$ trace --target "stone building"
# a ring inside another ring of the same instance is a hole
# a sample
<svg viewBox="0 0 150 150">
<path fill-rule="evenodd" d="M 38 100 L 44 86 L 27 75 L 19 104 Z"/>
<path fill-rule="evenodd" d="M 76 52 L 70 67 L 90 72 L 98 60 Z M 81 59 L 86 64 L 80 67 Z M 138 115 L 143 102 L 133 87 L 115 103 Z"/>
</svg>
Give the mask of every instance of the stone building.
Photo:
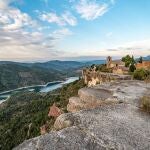
<svg viewBox="0 0 150 150">
<path fill-rule="evenodd" d="M 136 69 L 141 69 L 142 68 L 146 69 L 150 69 L 150 61 L 142 61 L 142 63 L 137 63 L 136 65 Z"/>
<path fill-rule="evenodd" d="M 116 74 L 124 75 L 129 73 L 129 68 L 127 67 L 121 66 L 117 66 L 119 67 L 114 67 L 113 69 L 113 73 Z"/>
<path fill-rule="evenodd" d="M 125 64 L 123 61 L 119 60 L 114 60 L 113 62 L 112 57 L 108 56 L 107 58 L 106 65 L 107 63 L 107 68 L 111 68 L 121 66 L 123 66 L 124 68 Z"/>
<path fill-rule="evenodd" d="M 113 62 L 112 57 L 108 56 L 106 62 L 107 68 L 111 68 L 113 73 L 115 74 L 119 74 L 123 75 L 124 74 L 128 74 L 129 68 L 127 67 L 125 67 L 125 62 L 124 62 L 120 60 L 114 60 Z"/>
<path fill-rule="evenodd" d="M 96 71 L 95 70 L 93 71 L 92 69 L 92 71 L 89 69 L 83 69 L 82 73 L 82 77 L 84 81 L 84 83 L 89 87 L 97 85 L 95 84 L 100 84 L 113 82 L 117 80 L 131 80 L 131 76 L 130 75 L 126 75 L 119 73 L 121 74 L 108 73 Z"/>
</svg>

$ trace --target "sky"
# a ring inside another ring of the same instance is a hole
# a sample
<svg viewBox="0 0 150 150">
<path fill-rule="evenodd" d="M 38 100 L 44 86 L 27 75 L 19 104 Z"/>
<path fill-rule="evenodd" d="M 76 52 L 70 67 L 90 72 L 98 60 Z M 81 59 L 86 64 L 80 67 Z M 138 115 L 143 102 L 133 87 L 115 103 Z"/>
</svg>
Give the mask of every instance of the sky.
<svg viewBox="0 0 150 150">
<path fill-rule="evenodd" d="M 61 60 L 72 60 L 95 59 L 103 59 L 109 55 L 115 58 L 119 58 L 127 54 L 133 55 L 136 57 L 150 55 L 150 0 L 0 0 L 0 60 L 19 61 L 44 61 L 60 59 Z"/>
</svg>

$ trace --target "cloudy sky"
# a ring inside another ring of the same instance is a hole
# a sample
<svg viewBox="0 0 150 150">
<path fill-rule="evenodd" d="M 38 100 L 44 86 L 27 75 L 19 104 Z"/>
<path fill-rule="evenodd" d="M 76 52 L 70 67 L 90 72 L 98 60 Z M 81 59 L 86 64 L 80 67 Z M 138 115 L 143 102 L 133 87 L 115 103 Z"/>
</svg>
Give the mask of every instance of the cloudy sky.
<svg viewBox="0 0 150 150">
<path fill-rule="evenodd" d="M 69 60 L 84 58 L 100 58 L 104 58 L 108 55 L 116 57 L 120 57 L 126 54 L 138 56 L 142 55 L 143 56 L 150 55 L 150 0 L 0 0 L 0 60 L 27 61 L 44 61 L 56 59 Z"/>
</svg>

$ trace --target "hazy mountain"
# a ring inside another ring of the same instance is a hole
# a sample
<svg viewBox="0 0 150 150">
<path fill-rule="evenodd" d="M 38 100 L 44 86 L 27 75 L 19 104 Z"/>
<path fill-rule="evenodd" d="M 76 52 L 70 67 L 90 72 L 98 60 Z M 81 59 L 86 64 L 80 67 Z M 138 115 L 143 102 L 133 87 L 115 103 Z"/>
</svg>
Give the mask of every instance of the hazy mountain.
<svg viewBox="0 0 150 150">
<path fill-rule="evenodd" d="M 92 65 L 93 64 L 100 64 L 104 62 L 104 61 L 99 60 L 86 62 L 68 61 L 60 61 L 56 60 L 54 61 L 50 61 L 42 63 L 23 63 L 7 61 L 1 61 L 0 64 L 0 91 L 2 91 L 16 88 L 24 86 L 35 85 L 40 84 L 44 84 L 48 82 L 58 80 L 62 80 L 66 78 L 67 77 L 73 76 L 77 76 L 80 74 L 79 69 L 80 71 L 83 67 Z"/>
<path fill-rule="evenodd" d="M 62 70 L 61 71 L 63 70 L 74 69 L 82 67 L 85 65 L 84 63 L 75 61 L 65 61 L 53 60 L 55 61 L 50 61 L 43 63 L 36 63 L 32 65 L 35 66 L 36 66 L 44 68 L 51 69 L 60 70 L 58 71 Z"/>
<path fill-rule="evenodd" d="M 54 70 L 54 69 L 47 70 L 47 69 L 42 68 L 34 66 L 29 66 L 31 67 L 24 66 L 17 64 L 11 63 L 13 64 L 0 64 L 0 91 L 2 91 L 16 88 L 25 86 L 41 84 L 44 84 L 50 81 L 59 80 L 63 80 L 66 76 L 66 74 L 62 72 Z"/>
<path fill-rule="evenodd" d="M 150 62 L 150 55 L 149 55 L 145 57 L 143 57 L 143 60 L 147 61 L 148 59 Z"/>
</svg>

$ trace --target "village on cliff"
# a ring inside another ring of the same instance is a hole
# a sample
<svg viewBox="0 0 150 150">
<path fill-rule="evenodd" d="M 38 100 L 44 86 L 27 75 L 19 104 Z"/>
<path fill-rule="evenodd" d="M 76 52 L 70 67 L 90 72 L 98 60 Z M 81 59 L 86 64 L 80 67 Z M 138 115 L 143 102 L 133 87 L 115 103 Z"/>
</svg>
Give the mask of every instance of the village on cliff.
<svg viewBox="0 0 150 150">
<path fill-rule="evenodd" d="M 124 80 L 135 79 L 141 80 L 150 78 L 149 77 L 149 73 L 148 73 L 150 69 L 150 61 L 144 61 L 141 56 L 140 58 L 136 60 L 135 61 L 133 56 L 131 57 L 128 55 L 119 60 L 112 60 L 112 57 L 108 56 L 106 59 L 106 64 L 98 65 L 94 65 L 94 64 L 90 67 L 83 69 L 82 74 L 85 84 L 86 84 L 89 86 L 93 86 L 97 84 L 100 84 L 107 81 L 109 82 L 116 79 Z"/>
</svg>

